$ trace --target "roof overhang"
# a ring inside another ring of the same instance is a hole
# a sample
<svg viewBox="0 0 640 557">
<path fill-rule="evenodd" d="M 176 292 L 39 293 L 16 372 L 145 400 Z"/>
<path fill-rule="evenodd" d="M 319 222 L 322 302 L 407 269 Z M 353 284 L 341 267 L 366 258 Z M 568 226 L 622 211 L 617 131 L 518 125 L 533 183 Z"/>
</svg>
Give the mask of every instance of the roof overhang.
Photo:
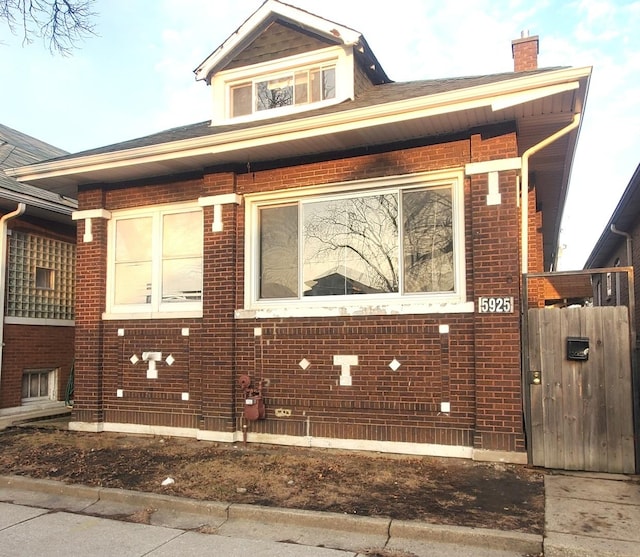
<svg viewBox="0 0 640 557">
<path fill-rule="evenodd" d="M 591 71 L 590 67 L 561 69 L 526 75 L 515 74 L 512 79 L 457 90 L 353 109 L 346 108 L 323 114 L 276 122 L 262 122 L 249 128 L 233 129 L 200 137 L 104 153 L 83 155 L 6 170 L 7 174 L 21 181 L 36 185 L 45 184 L 49 188 L 96 183 L 114 183 L 198 171 L 209 167 L 258 163 L 358 149 L 367 146 L 384 145 L 463 133 L 500 123 L 513 122 L 517 125 L 520 154 L 570 123 L 575 115 L 583 112 Z M 530 161 L 530 168 L 544 214 L 545 268 L 549 267 L 556 250 L 560 224 L 579 128 L 533 156 Z"/>
<path fill-rule="evenodd" d="M 109 183 L 202 170 L 212 166 L 274 160 L 356 148 L 365 145 L 381 145 L 427 137 L 437 137 L 494 124 L 512 121 L 518 124 L 521 143 L 527 148 L 570 122 L 574 114 L 582 112 L 591 68 L 560 70 L 459 90 L 355 109 L 273 123 L 265 122 L 255 126 L 194 138 L 104 153 L 74 156 L 5 170 L 6 174 L 23 182 L 50 186 L 75 184 Z"/>
</svg>

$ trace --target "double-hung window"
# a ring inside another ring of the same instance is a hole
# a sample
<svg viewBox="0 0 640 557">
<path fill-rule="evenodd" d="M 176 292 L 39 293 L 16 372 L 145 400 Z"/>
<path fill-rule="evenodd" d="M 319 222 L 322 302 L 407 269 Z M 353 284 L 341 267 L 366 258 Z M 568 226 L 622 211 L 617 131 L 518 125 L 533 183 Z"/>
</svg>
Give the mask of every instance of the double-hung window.
<svg viewBox="0 0 640 557">
<path fill-rule="evenodd" d="M 284 192 L 276 198 L 260 195 L 248 202 L 249 268 L 246 304 L 248 308 L 307 306 L 370 306 L 457 303 L 464 302 L 464 260 L 463 245 L 462 176 L 452 174 L 444 178 L 421 175 L 354 183 L 318 189 L 306 195 Z"/>
<path fill-rule="evenodd" d="M 129 313 L 149 317 L 175 314 L 180 311 L 186 315 L 200 316 L 202 309 L 203 244 L 203 224 L 201 207 L 185 206 L 156 207 L 112 213 L 109 229 L 109 256 L 107 314 Z"/>
</svg>

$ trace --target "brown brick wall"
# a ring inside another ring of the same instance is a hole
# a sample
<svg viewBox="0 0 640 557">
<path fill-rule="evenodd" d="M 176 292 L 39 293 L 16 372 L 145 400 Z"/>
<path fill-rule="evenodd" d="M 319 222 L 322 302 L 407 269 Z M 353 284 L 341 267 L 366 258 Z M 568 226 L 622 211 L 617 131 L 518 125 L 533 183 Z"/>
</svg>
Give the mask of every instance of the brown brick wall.
<svg viewBox="0 0 640 557">
<path fill-rule="evenodd" d="M 78 221 L 77 236 L 75 337 L 76 359 L 75 387 L 73 419 L 80 421 L 93 422 L 102 421 L 102 388 L 103 368 L 102 333 L 103 329 L 102 314 L 104 307 L 106 276 L 106 256 L 107 222 L 102 219 L 93 219 L 92 224 L 93 241 L 88 243 L 82 242 L 86 224 L 82 220 Z M 105 207 L 102 191 L 94 190 L 79 195 L 81 210 Z"/>
<path fill-rule="evenodd" d="M 481 296 L 508 296 L 514 299 L 514 312 L 510 314 L 474 314 L 474 364 L 476 416 L 474 444 L 477 448 L 501 450 L 523 450 L 520 377 L 519 280 L 520 245 L 519 236 L 519 209 L 516 203 L 516 171 L 501 172 L 499 182 L 502 201 L 501 205 L 486 206 L 487 175 L 473 176 L 471 182 L 472 224 L 466 234 L 472 237 L 472 258 L 473 294 L 476 301 Z M 507 134 L 483 140 L 479 135 L 471 137 L 473 161 L 495 158 L 494 153 L 500 153 L 500 157 L 514 156 L 517 152 L 515 134 Z"/>
<path fill-rule="evenodd" d="M 466 286 L 469 301 L 481 295 L 513 296 L 517 306 L 513 315 L 447 314 L 306 318 L 234 319 L 234 310 L 244 307 L 244 208 L 232 204 L 223 206 L 223 232 L 211 233 L 212 208 L 205 208 L 203 319 L 102 322 L 106 252 L 106 221 L 94 221 L 94 242 L 79 245 L 79 279 L 88 286 L 79 290 L 77 341 L 82 360 L 77 367 L 83 378 L 75 412 L 76 419 L 199 428 L 229 432 L 241 429 L 243 395 L 237 383 L 240 374 L 266 379 L 267 420 L 250 424 L 251 430 L 263 433 L 460 445 L 491 449 L 522 450 L 518 309 L 519 291 L 519 215 L 516 203 L 516 173 L 512 171 L 500 173 L 501 206 L 486 206 L 487 176 L 475 176 L 465 180 Z M 159 202 L 171 202 L 233 192 L 243 194 L 450 168 L 461 168 L 466 163 L 517 156 L 515 133 L 503 132 L 404 150 L 239 174 L 208 172 L 203 179 L 101 191 L 97 189 L 80 192 L 80 209 L 103 207 L 110 210 Z M 130 364 L 130 355 L 152 350 L 175 355 L 175 366 L 158 365 L 158 380 L 146 380 L 146 363 Z M 359 363 L 351 369 L 352 387 L 339 386 L 340 368 L 333 364 L 333 355 L 358 355 Z M 451 414 L 441 413 L 440 402 L 451 402 Z M 276 418 L 275 409 L 291 410 L 291 416 Z M 395 358 L 402 364 L 396 372 L 387 366 Z M 182 327 L 190 327 L 189 338 L 179 336 Z M 298 364 L 305 357 L 311 364 L 305 371 Z M 441 324 L 449 325 L 449 334 L 438 332 Z M 254 336 L 255 327 L 262 328 L 262 336 Z M 190 401 L 180 400 L 188 388 Z M 123 389 L 123 397 L 116 397 L 117 389 Z M 77 234 L 82 238 L 82 223 Z"/>
<path fill-rule="evenodd" d="M 16 407 L 21 405 L 22 383 L 22 375 L 25 370 L 49 370 L 58 369 L 58 379 L 57 400 L 64 400 L 66 387 L 74 357 L 74 327 L 59 326 L 23 325 L 4 324 L 4 346 L 2 354 L 2 387 L 0 391 L 0 408 Z"/>
<path fill-rule="evenodd" d="M 0 382 L 0 408 L 20 406 L 22 397 L 22 375 L 25 370 L 48 369 L 59 369 L 58 378 L 57 400 L 64 400 L 66 387 L 74 357 L 74 329 L 70 326 L 25 325 L 5 324 L 4 331 Z M 8 230 L 16 230 L 61 241 L 75 242 L 75 232 L 73 227 L 29 217 L 22 217 L 8 221 Z"/>
</svg>

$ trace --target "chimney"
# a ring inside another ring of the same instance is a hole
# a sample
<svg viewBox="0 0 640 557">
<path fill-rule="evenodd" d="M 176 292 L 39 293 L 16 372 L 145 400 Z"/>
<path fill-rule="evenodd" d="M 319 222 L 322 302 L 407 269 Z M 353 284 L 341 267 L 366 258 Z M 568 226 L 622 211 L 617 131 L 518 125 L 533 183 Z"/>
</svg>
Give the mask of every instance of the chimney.
<svg viewBox="0 0 640 557">
<path fill-rule="evenodd" d="M 526 33 L 523 31 L 520 39 L 516 39 L 512 41 L 512 51 L 514 62 L 514 71 L 517 72 L 530 70 L 534 70 L 538 68 L 537 57 L 539 50 L 539 40 L 538 36 L 529 36 L 528 30 Z"/>
</svg>

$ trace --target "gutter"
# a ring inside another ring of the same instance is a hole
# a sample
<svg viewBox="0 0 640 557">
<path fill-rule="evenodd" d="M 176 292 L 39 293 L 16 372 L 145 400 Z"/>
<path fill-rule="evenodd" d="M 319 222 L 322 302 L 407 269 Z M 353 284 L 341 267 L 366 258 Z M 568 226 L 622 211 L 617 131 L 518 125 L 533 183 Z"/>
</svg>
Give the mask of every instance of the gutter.
<svg viewBox="0 0 640 557">
<path fill-rule="evenodd" d="M 16 192 L 0 188 L 1 197 L 6 200 L 24 204 L 30 207 L 44 210 L 69 216 L 78 208 L 78 202 L 74 199 L 61 196 L 59 202 L 34 197 L 30 195 Z"/>
<path fill-rule="evenodd" d="M 571 123 L 535 145 L 526 150 L 522 156 L 521 177 L 521 248 L 522 252 L 521 257 L 521 270 L 522 274 L 528 274 L 528 247 L 529 243 L 528 239 L 529 209 L 528 195 L 529 185 L 529 158 L 533 155 L 578 127 L 581 119 L 581 114 L 579 113 L 574 115 Z"/>
<path fill-rule="evenodd" d="M 10 220 L 20 216 L 26 211 L 26 203 L 19 203 L 15 210 L 0 217 L 0 387 L 1 385 L 1 377 L 4 341 L 3 340 L 4 335 L 5 305 L 5 294 L 7 266 L 7 222 Z"/>
</svg>

